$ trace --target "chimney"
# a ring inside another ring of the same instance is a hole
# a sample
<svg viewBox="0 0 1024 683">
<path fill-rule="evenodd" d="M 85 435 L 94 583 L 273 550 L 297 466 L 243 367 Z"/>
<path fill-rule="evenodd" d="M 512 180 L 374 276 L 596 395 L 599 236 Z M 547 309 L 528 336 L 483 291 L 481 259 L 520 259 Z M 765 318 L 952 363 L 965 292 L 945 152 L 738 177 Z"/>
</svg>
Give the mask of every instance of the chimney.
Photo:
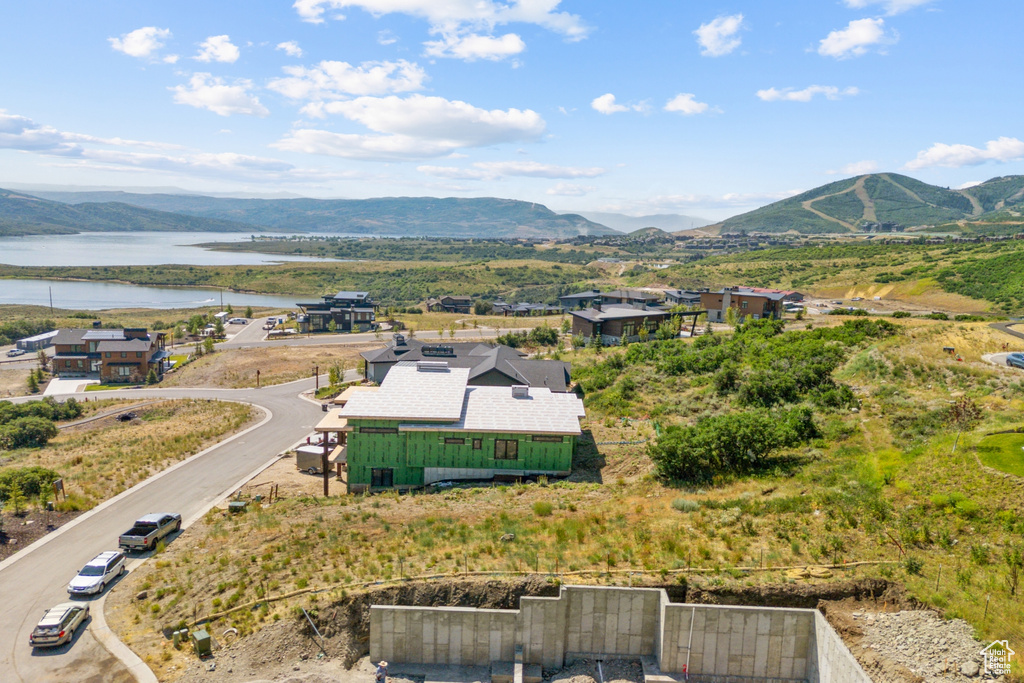
<svg viewBox="0 0 1024 683">
<path fill-rule="evenodd" d="M 602 309 L 602 303 L 600 299 L 600 298 L 594 300 L 594 307 L 599 313 Z"/>
<path fill-rule="evenodd" d="M 398 347 L 399 346 L 405 346 L 405 339 L 404 335 L 398 333 L 394 333 L 393 338 L 394 346 Z"/>
</svg>

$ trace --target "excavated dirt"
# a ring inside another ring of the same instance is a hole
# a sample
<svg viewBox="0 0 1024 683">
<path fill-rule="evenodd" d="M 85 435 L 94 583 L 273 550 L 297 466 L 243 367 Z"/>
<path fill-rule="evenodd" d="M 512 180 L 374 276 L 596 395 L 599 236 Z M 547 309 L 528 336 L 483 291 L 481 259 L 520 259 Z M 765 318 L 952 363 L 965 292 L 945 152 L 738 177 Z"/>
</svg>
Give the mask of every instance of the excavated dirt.
<svg viewBox="0 0 1024 683">
<path fill-rule="evenodd" d="M 593 660 L 586 659 L 575 661 L 561 669 L 544 672 L 544 680 L 553 683 L 598 683 L 602 680 L 606 683 L 644 683 L 644 678 L 642 666 L 639 660 L 605 660 L 600 663 L 600 674 L 598 668 L 598 663 Z"/>
</svg>

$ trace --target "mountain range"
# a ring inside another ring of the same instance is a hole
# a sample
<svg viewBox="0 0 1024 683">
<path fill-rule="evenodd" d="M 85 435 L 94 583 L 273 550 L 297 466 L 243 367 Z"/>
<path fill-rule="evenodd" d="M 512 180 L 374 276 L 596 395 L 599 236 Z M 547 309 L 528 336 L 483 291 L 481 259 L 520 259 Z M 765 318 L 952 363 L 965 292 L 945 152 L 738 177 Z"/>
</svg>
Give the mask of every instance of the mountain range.
<svg viewBox="0 0 1024 683">
<path fill-rule="evenodd" d="M 575 213 L 595 222 L 618 231 L 629 233 L 641 229 L 651 227 L 658 228 L 667 232 L 675 232 L 695 229 L 712 224 L 716 221 L 698 217 L 679 214 L 659 214 L 639 216 L 630 216 L 618 213 L 606 212 L 577 211 L 573 212 L 558 212 L 562 213 Z"/>
<path fill-rule="evenodd" d="M 31 234 L 110 230 L 243 231 L 317 232 L 360 235 L 499 238 L 536 237 L 540 238 L 616 234 L 614 230 L 574 214 L 560 215 L 540 204 L 499 198 L 385 198 L 354 200 L 224 198 L 198 195 L 43 191 L 30 195 L 0 189 L 0 235 Z"/>
<path fill-rule="evenodd" d="M 904 230 L 919 227 L 932 227 L 964 221 L 980 224 L 1001 222 L 1016 226 L 1020 223 L 1018 210 L 1024 210 L 1024 176 L 997 177 L 964 189 L 950 189 L 932 185 L 895 173 L 877 173 L 844 179 L 730 218 L 708 228 L 719 232 L 754 231 L 764 232 L 843 233 L 860 231 L 870 223 L 891 223 Z"/>
</svg>

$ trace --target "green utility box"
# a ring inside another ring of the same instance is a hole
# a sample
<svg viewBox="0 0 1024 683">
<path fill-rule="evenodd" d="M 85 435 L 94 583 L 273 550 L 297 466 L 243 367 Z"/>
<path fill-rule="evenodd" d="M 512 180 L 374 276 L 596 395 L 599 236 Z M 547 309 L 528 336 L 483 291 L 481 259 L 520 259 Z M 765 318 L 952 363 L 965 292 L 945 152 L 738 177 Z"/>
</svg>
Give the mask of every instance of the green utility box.
<svg viewBox="0 0 1024 683">
<path fill-rule="evenodd" d="M 230 513 L 238 513 L 245 512 L 247 505 L 247 501 L 231 501 L 228 507 Z"/>
<path fill-rule="evenodd" d="M 212 655 L 212 638 L 206 630 L 200 630 L 193 633 L 191 637 L 194 649 L 198 657 L 203 657 Z"/>
</svg>

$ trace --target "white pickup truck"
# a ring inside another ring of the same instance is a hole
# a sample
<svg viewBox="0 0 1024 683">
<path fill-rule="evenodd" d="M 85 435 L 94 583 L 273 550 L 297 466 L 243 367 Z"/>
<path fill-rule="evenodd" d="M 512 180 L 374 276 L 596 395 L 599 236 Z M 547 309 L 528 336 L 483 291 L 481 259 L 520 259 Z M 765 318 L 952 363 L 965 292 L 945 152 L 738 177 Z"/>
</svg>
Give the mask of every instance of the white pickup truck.
<svg viewBox="0 0 1024 683">
<path fill-rule="evenodd" d="M 147 551 L 155 548 L 159 540 L 180 529 L 181 525 L 181 515 L 176 513 L 153 513 L 145 516 L 136 521 L 132 528 L 127 532 L 119 537 L 119 546 L 126 550 L 138 550 Z"/>
</svg>

